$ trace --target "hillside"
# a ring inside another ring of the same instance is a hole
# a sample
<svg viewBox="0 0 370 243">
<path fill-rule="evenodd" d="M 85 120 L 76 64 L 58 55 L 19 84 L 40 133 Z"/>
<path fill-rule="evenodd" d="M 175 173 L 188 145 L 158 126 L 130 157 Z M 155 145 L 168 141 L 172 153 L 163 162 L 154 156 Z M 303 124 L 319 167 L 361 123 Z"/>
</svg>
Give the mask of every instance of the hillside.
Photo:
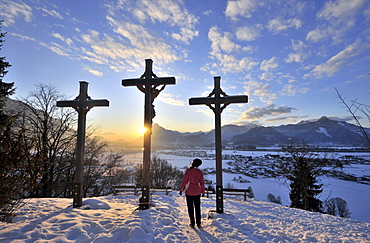
<svg viewBox="0 0 370 243">
<path fill-rule="evenodd" d="M 188 227 L 188 219 L 185 198 L 174 191 L 171 196 L 153 195 L 153 208 L 143 211 L 137 211 L 138 197 L 133 195 L 109 196 L 84 199 L 82 208 L 71 208 L 72 199 L 31 199 L 14 220 L 13 224 L 0 223 L 0 242 L 33 242 L 37 241 L 50 242 L 190 242 L 304 242 L 370 242 L 370 224 L 342 218 L 290 208 L 277 204 L 253 200 L 243 201 L 239 199 L 225 199 L 224 204 L 225 214 L 209 213 L 215 206 L 215 198 L 202 198 L 202 229 Z M 211 217 L 207 219 L 208 213 Z"/>
</svg>

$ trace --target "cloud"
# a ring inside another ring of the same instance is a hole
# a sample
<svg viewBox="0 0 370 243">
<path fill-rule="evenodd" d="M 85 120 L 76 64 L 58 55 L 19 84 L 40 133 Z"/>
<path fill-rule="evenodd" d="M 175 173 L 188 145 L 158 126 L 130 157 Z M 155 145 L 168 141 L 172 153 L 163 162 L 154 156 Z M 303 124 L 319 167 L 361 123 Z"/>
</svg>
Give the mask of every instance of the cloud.
<svg viewBox="0 0 370 243">
<path fill-rule="evenodd" d="M 64 42 L 68 45 L 72 45 L 73 44 L 73 40 L 69 38 L 66 38 L 64 37 L 58 33 L 53 33 L 52 36 L 63 41 Z"/>
<path fill-rule="evenodd" d="M 198 18 L 190 13 L 185 7 L 181 0 L 164 0 L 155 2 L 146 0 L 139 0 L 137 1 L 120 1 L 118 8 L 125 10 L 133 14 L 133 16 L 137 19 L 142 23 L 148 22 L 149 21 L 153 23 L 164 23 L 170 26 L 176 26 L 180 28 L 180 32 L 175 33 L 175 32 L 170 35 L 175 39 L 181 41 L 187 44 L 191 41 L 194 37 L 199 35 L 199 31 L 194 28 L 198 22 Z"/>
<path fill-rule="evenodd" d="M 334 31 L 332 27 L 328 27 L 320 26 L 321 27 L 317 27 L 316 29 L 309 32 L 306 37 L 306 40 L 314 42 L 318 42 L 323 39 L 328 38 L 326 37 L 330 36 L 334 34 Z"/>
<path fill-rule="evenodd" d="M 86 70 L 92 74 L 96 76 L 103 76 L 103 72 L 102 72 L 95 70 L 92 69 L 88 67 L 86 67 L 85 70 Z"/>
<path fill-rule="evenodd" d="M 192 40 L 194 37 L 199 35 L 199 31 L 190 29 L 188 28 L 181 28 L 180 31 L 180 33 L 174 33 L 170 36 L 173 38 L 179 41 L 181 41 L 187 44 L 189 44 L 189 40 Z"/>
<path fill-rule="evenodd" d="M 61 19 L 63 20 L 64 18 L 55 10 L 49 10 L 45 8 L 35 8 L 42 11 L 46 14 L 44 15 L 48 15 L 56 18 Z"/>
<path fill-rule="evenodd" d="M 326 21 L 315 29 L 308 32 L 306 39 L 313 42 L 318 42 L 327 38 L 332 38 L 336 42 L 340 42 L 342 37 L 345 33 L 348 30 L 355 26 L 356 22 L 356 18 L 358 18 L 358 11 L 360 11 L 367 0 L 337 0 L 333 1 L 326 1 L 322 9 L 317 13 L 316 18 Z"/>
<path fill-rule="evenodd" d="M 260 66 L 260 70 L 267 72 L 271 69 L 274 69 L 278 67 L 277 57 L 272 57 L 271 59 L 262 61 Z"/>
<path fill-rule="evenodd" d="M 108 27 L 101 33 L 93 29 L 83 30 L 83 28 L 74 28 L 74 32 L 68 32 L 68 37 L 56 32 L 51 33 L 52 37 L 57 38 L 52 42 L 43 42 L 39 44 L 62 56 L 67 56 L 72 59 L 77 60 L 85 60 L 95 64 L 104 65 L 114 72 L 131 71 L 141 69 L 143 60 L 149 57 L 153 59 L 157 65 L 172 63 L 187 55 L 186 51 L 179 47 L 175 48 L 168 44 L 161 36 L 162 33 L 158 33 L 156 28 L 147 28 L 133 19 L 125 16 L 127 11 L 122 9 L 122 7 L 132 6 L 127 1 L 121 0 L 118 5 L 105 5 L 107 9 L 106 23 L 103 24 Z M 188 14 L 183 6 L 181 1 L 169 0 L 164 1 L 171 7 L 163 11 L 162 15 L 155 15 L 161 13 L 159 6 L 163 7 L 163 1 L 158 5 L 152 4 L 152 2 L 143 0 L 141 1 L 135 1 L 135 6 L 129 9 L 133 11 L 142 4 L 148 7 L 141 10 L 146 16 L 148 22 L 156 22 L 159 26 L 162 20 L 169 25 L 179 26 L 179 34 L 174 33 L 173 38 L 185 42 L 196 36 L 195 29 L 188 26 L 195 26 L 197 19 Z M 62 16 L 55 11 L 43 7 L 37 9 L 61 20 Z M 95 70 L 88 70 L 95 75 L 101 75 L 101 73 Z M 82 23 L 76 19 L 71 18 L 73 23 Z M 16 4 L 5 0 L 10 7 Z M 13 11 L 17 16 L 21 16 L 19 12 Z M 149 11 L 152 5 L 157 7 Z M 151 27 L 154 24 L 148 23 Z M 31 11 L 30 13 L 28 19 L 30 19 Z M 181 16 L 177 15 L 178 12 Z"/>
<path fill-rule="evenodd" d="M 262 80 L 270 81 L 271 80 L 274 78 L 274 73 L 269 71 L 272 69 L 276 69 L 279 65 L 277 61 L 277 57 L 272 57 L 271 59 L 267 60 L 263 60 L 260 65 L 260 70 L 264 72 L 258 77 Z"/>
<path fill-rule="evenodd" d="M 253 15 L 250 14 L 257 8 L 261 1 L 257 0 L 228 0 L 226 8 L 225 15 L 233 20 L 237 20 L 237 17 L 240 16 L 247 18 L 249 18 Z"/>
<path fill-rule="evenodd" d="M 289 123 L 291 124 L 295 122 L 303 119 L 309 117 L 306 115 L 303 115 L 299 116 L 286 116 L 276 117 L 264 119 L 265 122 L 273 123 L 277 122 L 281 122 L 282 120 L 285 124 Z M 315 121 L 317 120 L 316 118 Z"/>
<path fill-rule="evenodd" d="M 308 55 L 303 52 L 298 52 L 294 53 L 289 53 L 288 57 L 284 60 L 288 63 L 290 63 L 295 62 L 300 63 L 304 61 L 304 58 L 305 60 L 307 56 Z"/>
<path fill-rule="evenodd" d="M 150 56 L 158 62 L 163 63 L 170 63 L 175 61 L 179 59 L 174 51 L 170 45 L 166 44 L 164 40 L 156 36 L 151 34 L 148 29 L 140 25 L 128 22 L 120 21 L 111 17 L 107 17 L 108 20 L 113 27 L 115 32 L 126 39 L 129 42 L 127 46 L 121 46 L 122 48 L 118 49 L 116 52 L 121 59 L 128 56 L 138 59 L 142 60 Z M 102 44 L 100 47 L 106 49 Z"/>
<path fill-rule="evenodd" d="M 120 20 L 111 16 L 107 16 L 108 23 L 113 27 L 113 31 L 116 35 L 101 34 L 97 31 L 93 30 L 89 30 L 89 32 L 80 34 L 80 38 L 76 38 L 80 43 L 79 57 L 78 58 L 90 61 L 91 62 L 105 65 L 115 72 L 119 72 L 123 70 L 129 71 L 132 70 L 136 70 L 142 67 L 142 60 L 151 57 L 158 64 L 162 64 L 171 63 L 179 59 L 175 50 L 162 39 L 153 34 L 146 28 L 140 25 Z"/>
<path fill-rule="evenodd" d="M 2 4 L 0 6 L 0 14 L 1 18 L 5 20 L 2 24 L 7 27 L 15 23 L 15 19 L 24 17 L 23 18 L 26 22 L 31 22 L 32 14 L 32 8 L 28 5 L 22 2 L 23 1 L 11 0 L 2 0 Z"/>
<path fill-rule="evenodd" d="M 70 57 L 70 54 L 68 54 L 69 50 L 65 48 L 59 44 L 52 42 L 49 44 L 41 42 L 40 45 L 45 47 L 49 49 L 55 53 L 59 55 L 64 56 Z"/>
<path fill-rule="evenodd" d="M 158 96 L 158 100 L 159 100 L 167 104 L 168 104 L 176 106 L 184 106 L 187 104 L 184 101 L 176 99 L 180 96 L 174 96 L 176 95 L 166 93 L 162 93 Z"/>
<path fill-rule="evenodd" d="M 306 93 L 311 89 L 307 88 L 299 87 L 290 83 L 285 85 L 284 86 L 282 90 L 282 95 L 289 96 L 293 96 L 297 94 L 302 94 Z"/>
<path fill-rule="evenodd" d="M 259 37 L 260 33 L 261 32 L 257 29 L 252 27 L 243 26 L 245 27 L 239 27 L 236 32 L 236 35 L 237 39 L 244 41 L 252 41 Z"/>
<path fill-rule="evenodd" d="M 259 99 L 261 102 L 266 103 L 270 105 L 274 102 L 272 101 L 277 98 L 277 95 L 276 94 L 271 92 L 270 89 L 270 85 L 265 83 L 264 83 L 251 80 L 247 82 L 245 82 L 245 84 L 244 89 L 246 94 L 251 94 L 251 97 L 255 97 Z"/>
<path fill-rule="evenodd" d="M 288 29 L 289 28 L 293 28 L 297 29 L 301 27 L 302 26 L 302 22 L 298 19 L 294 18 L 286 19 L 288 20 L 283 20 L 279 18 L 275 18 L 275 19 L 270 20 L 267 26 L 266 26 L 269 31 L 276 35 L 277 34 Z"/>
<path fill-rule="evenodd" d="M 352 43 L 354 44 L 349 45 L 343 50 L 338 53 L 332 57 L 327 61 L 324 63 L 317 65 L 307 76 L 313 75 L 319 78 L 325 76 L 329 77 L 332 76 L 348 63 L 350 59 L 355 57 L 359 55 L 361 53 L 361 49 L 370 47 L 369 44 L 365 45 L 362 45 L 358 42 Z"/>
<path fill-rule="evenodd" d="M 228 32 L 220 33 L 220 32 L 216 26 L 212 26 L 210 30 L 209 29 L 208 38 L 211 42 L 211 47 L 212 51 L 216 56 L 216 53 L 224 52 L 229 53 L 240 50 L 241 46 L 232 41 L 231 39 L 233 36 L 232 34 Z"/>
<path fill-rule="evenodd" d="M 293 40 L 292 38 L 291 43 L 291 48 L 295 51 L 290 53 L 289 52 L 287 59 L 286 57 L 285 62 L 290 63 L 295 62 L 300 63 L 304 61 L 305 59 L 309 57 L 309 54 L 305 52 L 304 51 L 305 46 L 303 42 L 304 41 L 297 40 Z"/>
<path fill-rule="evenodd" d="M 333 20 L 342 19 L 348 16 L 351 16 L 357 12 L 363 5 L 367 0 L 337 0 L 333 1 L 327 1 L 322 9 L 317 13 L 317 17 L 322 18 L 328 20 Z"/>
<path fill-rule="evenodd" d="M 283 105 L 278 107 L 274 107 L 276 106 L 272 104 L 265 107 L 253 107 L 242 113 L 239 119 L 237 120 L 240 122 L 245 120 L 250 121 L 255 121 L 261 119 L 265 117 L 274 116 L 278 116 L 293 113 L 291 112 L 298 109 L 291 107 L 290 107 Z"/>
<path fill-rule="evenodd" d="M 212 10 L 206 10 L 208 11 L 204 11 L 203 14 L 207 16 L 208 16 L 212 14 Z"/>
<path fill-rule="evenodd" d="M 202 67 L 202 70 L 209 70 L 212 74 L 216 74 L 217 71 L 220 71 L 224 73 L 233 73 L 244 72 L 250 69 L 258 63 L 252 61 L 252 58 L 243 56 L 242 58 L 238 59 L 237 56 L 239 52 L 244 50 L 241 46 L 232 41 L 233 35 L 228 32 L 221 33 L 215 25 L 209 31 L 208 38 L 211 42 L 211 50 L 209 53 L 211 58 L 216 60 L 216 63 L 209 63 Z"/>
<path fill-rule="evenodd" d="M 8 31 L 8 34 L 10 34 L 10 35 L 18 37 L 22 39 L 23 40 L 36 41 L 36 39 L 25 35 L 23 35 L 16 33 L 10 33 Z"/>
</svg>

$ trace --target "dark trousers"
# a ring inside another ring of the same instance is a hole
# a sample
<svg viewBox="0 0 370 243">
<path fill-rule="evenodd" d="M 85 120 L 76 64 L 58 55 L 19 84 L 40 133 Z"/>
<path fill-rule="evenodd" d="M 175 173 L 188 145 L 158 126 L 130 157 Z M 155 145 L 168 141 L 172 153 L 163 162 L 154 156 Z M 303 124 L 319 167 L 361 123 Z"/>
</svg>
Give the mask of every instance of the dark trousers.
<svg viewBox="0 0 370 243">
<path fill-rule="evenodd" d="M 190 219 L 190 223 L 191 225 L 195 225 L 195 221 L 197 225 L 201 225 L 201 216 L 200 199 L 200 195 L 194 196 L 192 196 L 186 195 L 187 206 L 188 208 L 188 212 Z M 194 208 L 195 210 L 195 220 L 194 217 Z"/>
</svg>

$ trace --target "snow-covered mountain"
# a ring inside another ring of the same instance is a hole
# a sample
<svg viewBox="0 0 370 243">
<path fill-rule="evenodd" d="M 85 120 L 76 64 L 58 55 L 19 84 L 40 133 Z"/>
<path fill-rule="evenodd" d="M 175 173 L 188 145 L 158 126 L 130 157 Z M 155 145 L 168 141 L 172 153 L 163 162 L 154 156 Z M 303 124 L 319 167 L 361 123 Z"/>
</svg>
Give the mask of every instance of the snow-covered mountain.
<svg viewBox="0 0 370 243">
<path fill-rule="evenodd" d="M 291 138 L 294 138 L 300 141 L 304 141 L 309 144 L 317 145 L 336 146 L 363 146 L 365 141 L 363 137 L 360 133 L 359 127 L 345 122 L 332 120 L 324 116 L 316 121 L 312 122 L 307 122 L 291 125 L 285 125 L 274 128 L 281 133 Z"/>
<path fill-rule="evenodd" d="M 287 140 L 292 138 L 300 142 L 306 142 L 307 144 L 319 146 L 365 146 L 365 140 L 362 135 L 358 126 L 342 121 L 334 120 L 324 116 L 316 121 L 302 121 L 296 124 L 290 124 L 272 127 L 265 127 L 252 124 L 247 126 L 229 125 L 222 126 L 222 139 L 224 143 L 239 146 L 267 146 L 281 144 L 285 144 Z M 153 124 L 152 145 L 155 147 L 190 147 L 213 146 L 215 139 L 214 130 L 206 132 L 184 133 L 166 129 L 157 124 Z M 7 112 L 14 113 L 24 112 L 26 105 L 22 102 L 10 99 L 8 98 L 5 109 Z M 133 147 L 142 146 L 142 138 L 139 138 L 134 141 L 118 140 L 110 144 L 120 147 Z M 370 137 L 370 127 L 365 129 Z"/>
<path fill-rule="evenodd" d="M 248 127 L 233 125 L 226 125 L 222 127 L 222 138 L 225 143 L 236 145 L 251 145 L 266 146 L 280 144 L 285 144 L 288 140 L 293 138 L 299 142 L 306 142 L 307 144 L 319 146 L 365 146 L 365 141 L 358 126 L 346 122 L 333 120 L 324 116 L 316 121 L 305 121 L 295 124 L 291 124 L 272 127 L 266 127 L 254 125 Z M 158 147 L 167 146 L 172 147 L 191 146 L 195 147 L 200 146 L 212 146 L 214 143 L 214 130 L 207 132 L 187 133 L 183 133 L 167 130 L 156 123 L 153 127 L 153 145 Z M 366 128 L 366 129 L 370 136 L 370 129 Z"/>
<path fill-rule="evenodd" d="M 259 127 L 253 128 L 246 132 L 242 134 L 234 136 L 230 141 L 234 144 L 261 145 L 269 145 L 280 144 L 288 139 L 288 136 L 285 135 L 279 132 L 273 128 L 271 127 L 261 127 L 263 126 Z"/>
</svg>

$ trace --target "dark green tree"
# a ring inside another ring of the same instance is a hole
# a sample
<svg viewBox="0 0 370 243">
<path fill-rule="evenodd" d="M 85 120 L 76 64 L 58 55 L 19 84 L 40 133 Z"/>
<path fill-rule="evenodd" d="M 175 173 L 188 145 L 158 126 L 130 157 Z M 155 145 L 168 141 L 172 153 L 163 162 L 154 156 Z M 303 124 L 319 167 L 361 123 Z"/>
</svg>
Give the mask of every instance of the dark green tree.
<svg viewBox="0 0 370 243">
<path fill-rule="evenodd" d="M 0 128 L 3 129 L 11 123 L 13 119 L 13 116 L 5 113 L 4 109 L 6 101 L 7 98 L 15 92 L 14 83 L 9 83 L 3 82 L 3 77 L 7 74 L 8 70 L 7 69 L 12 66 L 6 61 L 6 57 L 2 56 L 1 58 L 0 56 Z M 5 32 L 1 32 L 1 25 L 3 21 L 0 21 L 0 50 L 2 50 L 2 47 L 4 42 L 4 38 L 6 34 Z"/>
<path fill-rule="evenodd" d="M 31 153 L 34 143 L 33 139 L 28 139 L 25 134 L 25 130 L 22 128 L 17 131 L 13 126 L 14 120 L 18 117 L 14 114 L 7 114 L 5 107 L 8 97 L 15 92 L 14 83 L 7 83 L 2 80 L 7 73 L 7 69 L 11 66 L 9 62 L 5 61 L 5 57 L 0 57 L 0 221 L 10 221 L 14 215 L 14 211 L 23 205 L 23 199 L 29 195 L 32 190 L 34 190 L 36 183 L 40 176 L 37 172 L 40 160 L 37 153 Z M 5 35 L 6 33 L 0 32 L 0 51 L 3 44 Z M 0 22 L 0 29 L 1 27 L 1 21 Z"/>
<path fill-rule="evenodd" d="M 283 149 L 288 156 L 282 158 L 280 165 L 281 172 L 284 177 L 289 180 L 291 207 L 317 212 L 322 212 L 322 201 L 316 197 L 321 194 L 323 185 L 319 183 L 318 179 L 324 172 L 323 168 L 326 163 L 326 159 L 319 158 L 314 154 L 309 152 L 307 145 L 299 145 L 292 141 Z"/>
</svg>

